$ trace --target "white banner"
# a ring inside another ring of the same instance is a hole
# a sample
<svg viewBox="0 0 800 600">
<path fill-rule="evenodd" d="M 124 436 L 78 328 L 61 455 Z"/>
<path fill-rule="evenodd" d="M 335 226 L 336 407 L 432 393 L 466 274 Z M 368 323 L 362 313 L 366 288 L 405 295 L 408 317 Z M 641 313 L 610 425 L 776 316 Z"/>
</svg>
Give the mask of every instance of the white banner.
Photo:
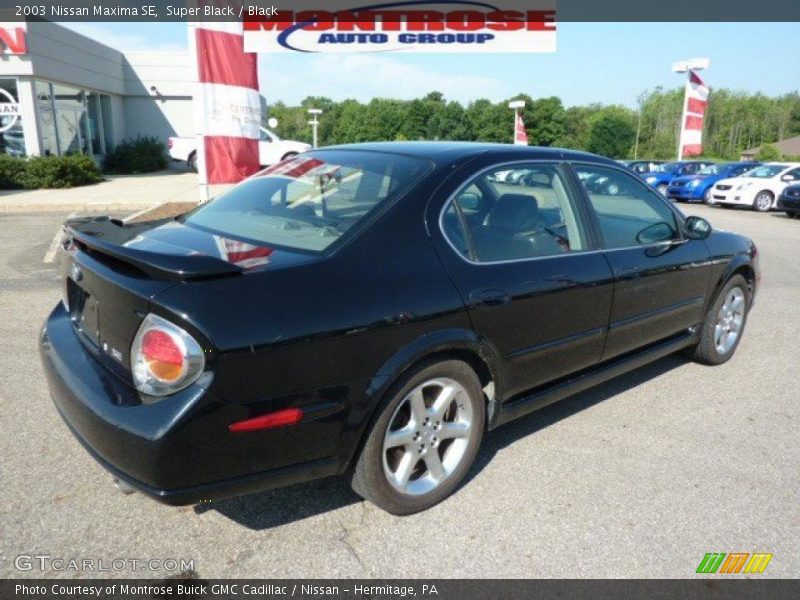
<svg viewBox="0 0 800 600">
<path fill-rule="evenodd" d="M 258 91 L 247 88 L 220 84 L 204 83 L 198 83 L 201 93 L 195 95 L 194 106 L 195 116 L 202 130 L 196 133 L 212 136 L 225 136 L 258 139 L 260 135 L 261 107 L 260 95 Z"/>
</svg>

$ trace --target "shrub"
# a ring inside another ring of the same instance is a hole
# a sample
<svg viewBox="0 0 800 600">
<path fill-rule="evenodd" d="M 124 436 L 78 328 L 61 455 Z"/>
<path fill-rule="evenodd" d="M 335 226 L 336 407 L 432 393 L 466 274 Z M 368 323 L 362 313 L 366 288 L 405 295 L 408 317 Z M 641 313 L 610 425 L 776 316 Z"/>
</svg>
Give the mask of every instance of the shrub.
<svg viewBox="0 0 800 600">
<path fill-rule="evenodd" d="M 156 138 L 144 136 L 130 140 L 125 140 L 107 154 L 104 163 L 104 170 L 109 173 L 120 174 L 129 174 L 146 173 L 164 169 L 167 165 L 166 146 Z"/>
<path fill-rule="evenodd" d="M 79 154 L 58 156 L 38 156 L 27 159 L 24 171 L 21 177 L 22 186 L 28 189 L 49 188 L 66 188 L 96 183 L 103 180 L 102 174 L 91 156 Z"/>
<path fill-rule="evenodd" d="M 23 187 L 23 177 L 27 166 L 27 162 L 24 158 L 20 158 L 2 154 L 0 154 L 0 189 L 17 189 Z"/>
<path fill-rule="evenodd" d="M 764 144 L 755 156 L 756 160 L 765 162 L 781 160 L 781 153 L 777 147 L 771 144 Z"/>
</svg>

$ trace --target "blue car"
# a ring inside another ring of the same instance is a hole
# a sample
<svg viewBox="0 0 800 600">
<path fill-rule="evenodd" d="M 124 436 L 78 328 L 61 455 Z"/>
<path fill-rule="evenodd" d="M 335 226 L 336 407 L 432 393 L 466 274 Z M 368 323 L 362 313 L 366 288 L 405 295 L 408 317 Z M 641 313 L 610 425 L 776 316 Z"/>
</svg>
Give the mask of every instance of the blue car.
<svg viewBox="0 0 800 600">
<path fill-rule="evenodd" d="M 721 164 L 712 164 L 703 168 L 693 175 L 687 175 L 674 178 L 667 187 L 667 197 L 673 200 L 692 202 L 707 202 L 712 188 L 716 182 L 726 178 L 736 177 L 758 166 L 758 162 L 750 161 Z"/>
<path fill-rule="evenodd" d="M 690 176 L 695 174 L 702 169 L 715 163 L 708 161 L 703 161 L 695 160 L 693 161 L 680 161 L 672 162 L 660 165 L 653 171 L 640 175 L 646 182 L 664 196 L 667 196 L 667 189 L 669 184 L 674 178 L 684 176 Z"/>
</svg>

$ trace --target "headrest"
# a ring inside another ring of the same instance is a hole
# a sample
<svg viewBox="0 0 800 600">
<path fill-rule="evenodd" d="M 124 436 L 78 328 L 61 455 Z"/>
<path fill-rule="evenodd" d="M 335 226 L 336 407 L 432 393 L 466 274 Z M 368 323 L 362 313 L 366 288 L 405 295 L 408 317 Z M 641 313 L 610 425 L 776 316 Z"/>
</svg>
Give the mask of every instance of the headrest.
<svg viewBox="0 0 800 600">
<path fill-rule="evenodd" d="M 525 231 L 537 227 L 541 222 L 541 217 L 538 208 L 538 201 L 534 196 L 522 194 L 510 193 L 501 195 L 488 215 L 485 224 L 494 228 L 500 228 L 515 231 Z"/>
</svg>

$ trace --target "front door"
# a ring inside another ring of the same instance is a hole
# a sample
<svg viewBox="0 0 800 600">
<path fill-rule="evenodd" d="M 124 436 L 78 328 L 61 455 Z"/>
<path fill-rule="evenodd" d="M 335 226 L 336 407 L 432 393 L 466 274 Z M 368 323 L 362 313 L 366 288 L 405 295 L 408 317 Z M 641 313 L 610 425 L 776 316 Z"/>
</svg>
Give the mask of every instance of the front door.
<svg viewBox="0 0 800 600">
<path fill-rule="evenodd" d="M 576 186 L 570 191 L 570 175 L 560 164 L 532 162 L 523 164 L 497 165 L 468 178 L 438 214 L 440 229 L 434 239 L 445 266 L 467 304 L 473 327 L 495 350 L 503 362 L 502 393 L 505 399 L 531 388 L 595 364 L 601 357 L 611 306 L 613 282 L 610 269 L 602 253 L 598 251 L 575 202 Z M 507 182 L 509 170 L 515 172 L 516 185 Z"/>
<path fill-rule="evenodd" d="M 637 178 L 618 168 L 591 164 L 574 164 L 574 169 L 588 196 L 607 258 L 615 279 L 614 299 L 604 359 L 609 359 L 642 346 L 686 331 L 703 320 L 704 301 L 711 275 L 708 249 L 704 241 L 686 239 L 681 233 L 682 218 L 667 202 Z"/>
</svg>

